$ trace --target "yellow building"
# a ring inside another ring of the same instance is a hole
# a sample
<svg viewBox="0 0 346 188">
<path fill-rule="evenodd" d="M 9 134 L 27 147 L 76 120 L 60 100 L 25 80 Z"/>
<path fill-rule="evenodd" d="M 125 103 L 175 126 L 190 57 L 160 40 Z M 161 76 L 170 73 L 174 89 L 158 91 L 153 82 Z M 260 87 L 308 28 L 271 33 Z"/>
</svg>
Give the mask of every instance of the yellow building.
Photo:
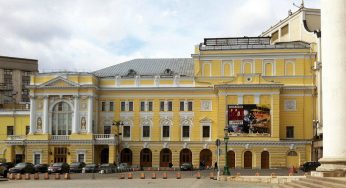
<svg viewBox="0 0 346 188">
<path fill-rule="evenodd" d="M 271 44 L 269 37 L 245 37 L 243 38 L 209 38 L 197 46 L 191 58 L 153 59 L 136 59 L 90 73 L 61 72 L 57 73 L 40 73 L 31 77 L 30 94 L 30 115 L 16 112 L 10 117 L 1 117 L 0 127 L 16 123 L 16 135 L 1 134 L 0 157 L 12 162 L 18 152 L 24 153 L 25 161 L 36 163 L 49 163 L 65 161 L 69 163 L 77 161 L 100 163 L 125 162 L 134 166 L 151 167 L 167 167 L 171 161 L 175 167 L 184 162 L 192 162 L 196 168 L 202 163 L 209 167 L 217 160 L 215 140 L 225 138 L 224 129 L 228 130 L 228 165 L 232 168 L 267 168 L 296 166 L 311 159 L 312 120 L 315 112 L 315 87 L 311 68 L 316 54 L 310 51 L 310 44 L 303 42 L 286 42 Z M 220 165 L 224 165 L 224 143 L 222 143 Z M 25 126 L 30 122 L 30 133 L 25 136 Z"/>
</svg>

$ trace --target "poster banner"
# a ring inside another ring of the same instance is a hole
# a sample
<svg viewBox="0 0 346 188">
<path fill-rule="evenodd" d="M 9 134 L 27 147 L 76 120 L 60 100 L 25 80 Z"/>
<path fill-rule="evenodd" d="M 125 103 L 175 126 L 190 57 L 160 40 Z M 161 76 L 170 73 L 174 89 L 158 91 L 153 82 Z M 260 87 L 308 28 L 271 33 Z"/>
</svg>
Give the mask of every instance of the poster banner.
<svg viewBox="0 0 346 188">
<path fill-rule="evenodd" d="M 242 105 L 228 105 L 228 132 L 239 133 L 270 133 L 271 131 L 271 123 L 270 108 L 264 105 L 249 104 L 246 104 Z"/>
</svg>

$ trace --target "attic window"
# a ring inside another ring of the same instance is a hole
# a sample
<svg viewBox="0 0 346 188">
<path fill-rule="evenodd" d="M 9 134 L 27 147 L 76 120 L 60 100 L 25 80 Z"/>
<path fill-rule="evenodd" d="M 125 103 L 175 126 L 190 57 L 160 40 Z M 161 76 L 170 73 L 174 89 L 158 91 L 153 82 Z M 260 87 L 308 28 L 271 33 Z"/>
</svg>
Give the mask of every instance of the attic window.
<svg viewBox="0 0 346 188">
<path fill-rule="evenodd" d="M 133 69 L 129 69 L 128 72 L 127 76 L 135 76 L 137 74 L 135 70 Z"/>
<path fill-rule="evenodd" d="M 273 42 L 279 38 L 278 31 L 277 31 L 273 33 L 272 32 L 271 38 L 272 42 Z"/>
<path fill-rule="evenodd" d="M 287 34 L 288 34 L 289 31 L 289 27 L 287 23 L 286 25 L 281 28 L 281 36 L 283 36 Z"/>
<path fill-rule="evenodd" d="M 164 71 L 164 75 L 172 75 L 173 71 L 170 69 L 165 69 Z"/>
</svg>

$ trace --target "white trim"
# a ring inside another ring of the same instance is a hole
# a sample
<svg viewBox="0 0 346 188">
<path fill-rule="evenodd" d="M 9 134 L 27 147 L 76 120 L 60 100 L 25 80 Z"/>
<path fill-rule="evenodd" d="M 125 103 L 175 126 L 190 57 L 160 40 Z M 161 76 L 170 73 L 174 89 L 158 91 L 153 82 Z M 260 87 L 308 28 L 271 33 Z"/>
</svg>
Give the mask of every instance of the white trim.
<svg viewBox="0 0 346 188">
<path fill-rule="evenodd" d="M 87 154 L 86 156 L 86 150 L 77 150 L 76 153 L 76 162 L 79 162 L 79 154 L 83 154 L 84 156 L 84 161 L 81 162 L 86 162 L 86 158 Z"/>
<path fill-rule="evenodd" d="M 225 61 L 221 60 L 222 64 L 221 69 L 221 76 L 234 76 L 234 62 L 231 60 Z M 225 75 L 225 67 L 228 63 L 229 67 L 229 69 L 230 75 Z"/>
<path fill-rule="evenodd" d="M 42 151 L 34 151 L 33 154 L 33 162 L 32 162 L 35 166 L 35 156 L 36 154 L 40 155 L 40 160 L 39 164 L 42 164 Z"/>
<path fill-rule="evenodd" d="M 275 53 L 266 53 L 265 54 L 251 53 L 245 55 L 243 54 L 237 54 L 217 55 L 213 55 L 207 54 L 209 55 L 192 54 L 192 58 L 196 58 L 202 61 L 222 60 L 226 60 L 243 59 L 245 58 L 258 59 L 273 58 L 278 59 L 305 58 L 306 55 L 314 55 L 317 53 L 305 52 L 289 52 L 283 53 L 285 52 L 279 53 L 281 52 Z M 277 49 L 267 49 L 270 50 L 279 50 Z M 298 50 L 296 49 L 289 49 L 292 50 Z M 308 48 L 305 49 L 308 50 Z M 300 50 L 302 49 L 297 49 Z"/>
<path fill-rule="evenodd" d="M 284 64 L 285 62 L 284 69 L 285 67 L 284 75 L 287 76 L 295 76 L 296 68 L 295 64 L 295 60 L 285 60 Z M 287 72 L 287 66 L 288 64 L 292 64 L 293 66 L 293 75 L 288 75 Z"/>
<path fill-rule="evenodd" d="M 250 59 L 243 59 L 241 63 L 241 73 L 244 74 L 254 74 L 255 72 L 254 60 Z M 248 64 L 250 64 L 251 68 L 249 69 L 251 69 L 250 73 L 246 73 L 244 72 L 245 70 L 245 66 Z"/>
<path fill-rule="evenodd" d="M 201 133 L 200 131 L 201 138 L 200 136 L 201 141 L 211 141 L 212 135 L 211 136 L 212 130 L 211 132 L 212 128 L 212 123 L 204 123 L 206 122 L 200 124 L 201 129 Z M 209 127 L 209 137 L 203 137 L 203 128 L 204 126 Z"/>
<path fill-rule="evenodd" d="M 267 64 L 271 64 L 272 68 L 271 72 L 271 76 L 275 76 L 276 74 L 276 66 L 275 66 L 276 64 L 274 60 L 275 59 L 263 59 L 262 64 L 262 74 L 263 76 L 267 76 L 266 71 L 266 66 Z"/>
<path fill-rule="evenodd" d="M 101 98 L 105 98 L 108 97 L 114 99 L 122 99 L 126 98 L 131 99 L 141 98 L 145 99 L 158 97 L 169 98 L 175 98 L 179 97 L 186 98 L 196 98 L 204 97 L 206 98 L 211 97 L 215 97 L 218 95 L 214 94 L 210 94 L 208 95 L 204 94 L 198 95 L 200 94 L 186 94 L 188 95 L 180 94 L 182 95 L 176 94 L 177 95 L 171 94 L 159 94 L 141 95 L 143 94 L 138 95 L 134 94 L 128 95 L 120 95 L 114 96 L 114 94 L 109 94 L 111 95 L 102 95 L 98 96 Z M 120 106 L 121 108 L 121 105 Z"/>
<path fill-rule="evenodd" d="M 202 62 L 202 76 L 206 77 L 206 75 L 204 75 L 204 70 L 206 65 L 209 65 L 210 70 L 209 71 L 209 76 L 207 77 L 211 77 L 212 75 L 212 64 L 209 62 Z"/>
<path fill-rule="evenodd" d="M 285 96 L 290 97 L 306 97 L 304 96 L 308 97 L 315 96 L 312 94 L 282 94 L 279 96 L 287 97 Z"/>
<path fill-rule="evenodd" d="M 6 116 L 21 115 L 26 115 L 24 116 L 30 115 L 30 111 L 0 111 L 0 116 Z"/>
<path fill-rule="evenodd" d="M 132 139 L 132 125 L 125 125 L 123 126 L 122 127 L 122 140 L 125 141 L 131 141 Z M 130 136 L 128 137 L 124 137 L 124 127 L 127 126 L 128 126 L 130 130 Z"/>
</svg>

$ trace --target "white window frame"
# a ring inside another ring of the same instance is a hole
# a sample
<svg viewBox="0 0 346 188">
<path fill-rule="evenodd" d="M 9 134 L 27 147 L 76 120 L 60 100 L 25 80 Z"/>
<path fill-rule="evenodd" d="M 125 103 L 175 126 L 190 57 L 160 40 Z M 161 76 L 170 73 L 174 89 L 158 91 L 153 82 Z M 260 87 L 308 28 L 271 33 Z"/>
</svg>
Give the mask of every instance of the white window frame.
<svg viewBox="0 0 346 188">
<path fill-rule="evenodd" d="M 132 126 L 130 125 L 126 125 L 122 126 L 122 140 L 126 141 L 130 141 L 132 136 Z M 124 137 L 124 128 L 125 126 L 129 126 L 130 130 L 130 136 L 128 137 Z"/>
<path fill-rule="evenodd" d="M 284 75 L 287 76 L 295 76 L 296 75 L 296 71 L 295 60 L 291 60 L 293 59 L 289 60 L 285 60 L 285 70 Z M 287 66 L 288 64 L 292 64 L 293 66 L 293 75 L 287 75 Z"/>
<path fill-rule="evenodd" d="M 210 67 L 209 76 L 210 77 L 212 77 L 212 66 L 211 62 L 203 62 L 202 65 L 202 76 L 207 76 L 205 75 L 204 74 L 204 70 L 206 65 L 208 65 Z"/>
<path fill-rule="evenodd" d="M 152 132 L 152 126 L 150 125 L 141 125 L 141 137 L 142 141 L 150 141 L 151 140 Z M 149 128 L 149 137 L 145 137 L 143 136 L 144 126 L 148 126 Z"/>
<path fill-rule="evenodd" d="M 266 66 L 267 64 L 271 64 L 272 66 L 272 76 L 275 76 L 276 74 L 276 68 L 275 64 L 276 65 L 274 60 L 272 59 L 264 59 L 262 65 L 262 74 L 263 76 L 267 76 L 266 73 Z"/>
<path fill-rule="evenodd" d="M 42 164 L 42 151 L 34 151 L 33 154 L 33 164 L 36 165 L 35 162 L 35 156 L 36 154 L 40 155 L 40 160 L 39 164 Z"/>
<path fill-rule="evenodd" d="M 181 140 L 184 141 L 190 141 L 191 139 L 191 125 L 181 125 Z M 189 137 L 183 137 L 183 127 L 185 126 L 189 127 Z"/>
<path fill-rule="evenodd" d="M 79 156 L 80 154 L 84 155 L 84 161 L 82 161 L 86 163 L 86 150 L 77 150 L 76 153 L 76 162 L 80 162 L 77 160 L 79 160 Z"/>
<path fill-rule="evenodd" d="M 134 112 L 135 110 L 134 105 L 135 107 L 134 102 L 135 101 L 130 100 L 132 101 L 127 100 L 125 101 L 121 101 L 120 104 L 120 111 L 123 112 Z M 125 103 L 125 111 L 121 111 L 121 107 L 122 103 Z M 132 102 L 132 105 L 133 111 L 129 111 L 130 102 Z"/>
<path fill-rule="evenodd" d="M 243 60 L 241 66 L 242 64 L 241 69 L 241 73 L 244 74 L 254 74 L 255 72 L 254 60 Z M 251 66 L 251 72 L 249 73 L 245 73 L 245 66 L 246 64 L 250 64 Z"/>
<path fill-rule="evenodd" d="M 222 61 L 221 75 L 224 76 L 234 76 L 234 65 L 233 61 Z M 228 64 L 230 68 L 230 75 L 225 75 L 225 66 Z"/>
</svg>

